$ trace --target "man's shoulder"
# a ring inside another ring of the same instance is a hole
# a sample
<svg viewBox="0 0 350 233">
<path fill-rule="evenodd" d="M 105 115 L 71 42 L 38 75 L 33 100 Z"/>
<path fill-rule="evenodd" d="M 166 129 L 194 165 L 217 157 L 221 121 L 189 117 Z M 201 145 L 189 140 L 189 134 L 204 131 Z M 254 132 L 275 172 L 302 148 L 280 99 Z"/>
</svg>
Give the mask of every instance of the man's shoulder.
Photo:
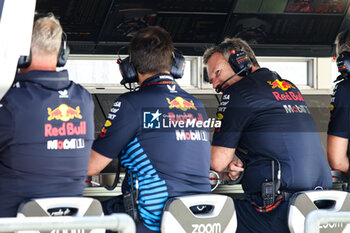
<svg viewBox="0 0 350 233">
<path fill-rule="evenodd" d="M 259 68 L 259 69 L 249 75 L 241 80 L 237 86 L 238 87 L 242 89 L 243 88 L 259 90 L 263 90 L 268 92 L 271 90 L 277 90 L 286 91 L 290 89 L 294 90 L 299 91 L 296 85 L 291 81 L 280 76 L 277 72 L 269 70 L 268 68 Z"/>
<path fill-rule="evenodd" d="M 252 88 L 256 88 L 260 86 L 268 80 L 269 80 L 274 77 L 274 73 L 267 68 L 260 68 L 255 71 L 251 73 L 247 76 L 243 77 L 242 79 L 230 86 L 231 92 L 236 89 L 242 89 L 246 88 L 250 89 Z M 276 77 L 277 79 L 277 74 Z"/>
<path fill-rule="evenodd" d="M 339 87 L 342 88 L 350 89 L 350 78 L 347 78 L 337 83 L 336 86 L 338 86 L 339 89 Z"/>
<path fill-rule="evenodd" d="M 345 79 L 337 83 L 335 87 L 333 92 L 333 96 L 334 96 L 338 99 L 343 99 L 346 101 L 343 103 L 347 102 L 350 97 L 350 79 Z"/>
<path fill-rule="evenodd" d="M 90 93 L 86 88 L 79 84 L 74 82 L 75 81 L 70 81 L 71 83 L 70 85 L 74 88 L 78 90 L 87 94 L 91 95 Z"/>
<path fill-rule="evenodd" d="M 202 103 L 195 95 L 191 94 L 184 90 L 180 88 L 181 91 L 179 91 L 179 96 L 181 96 L 185 98 L 188 98 L 194 101 L 195 102 Z"/>
<path fill-rule="evenodd" d="M 22 84 L 19 82 L 14 82 L 7 92 L 6 93 L 3 98 L 4 99 L 8 99 L 9 102 L 16 96 L 28 95 L 28 90 L 27 86 Z"/>
<path fill-rule="evenodd" d="M 246 77 L 259 76 L 257 77 L 262 76 L 269 76 L 269 77 L 273 76 L 274 72 L 275 73 L 277 72 L 272 71 L 269 69 L 265 67 L 262 67 L 257 69 L 253 72 L 251 73 Z"/>
<path fill-rule="evenodd" d="M 164 91 L 162 90 L 156 91 L 149 89 L 145 90 L 141 90 L 133 92 L 127 92 L 120 95 L 119 98 L 127 101 L 134 102 L 147 102 L 151 101 L 154 102 L 158 102 L 164 100 L 166 100 L 166 98 L 179 97 L 190 101 L 192 100 L 193 102 L 202 104 L 202 103 L 199 99 L 180 88 L 177 88 L 176 91 Z"/>
<path fill-rule="evenodd" d="M 140 91 L 136 91 L 126 92 L 120 95 L 115 101 L 115 103 L 125 106 L 126 104 L 131 107 L 135 110 L 138 110 L 144 107 L 148 106 L 153 103 L 157 100 L 158 102 L 158 99 L 154 97 L 158 96 L 155 94 L 148 94 L 143 92 L 139 90 Z"/>
<path fill-rule="evenodd" d="M 123 99 L 123 100 L 132 102 L 133 101 L 141 101 L 143 99 L 144 95 L 144 94 L 139 91 L 135 91 L 131 92 L 126 92 L 122 94 L 117 98 L 119 99 Z"/>
</svg>

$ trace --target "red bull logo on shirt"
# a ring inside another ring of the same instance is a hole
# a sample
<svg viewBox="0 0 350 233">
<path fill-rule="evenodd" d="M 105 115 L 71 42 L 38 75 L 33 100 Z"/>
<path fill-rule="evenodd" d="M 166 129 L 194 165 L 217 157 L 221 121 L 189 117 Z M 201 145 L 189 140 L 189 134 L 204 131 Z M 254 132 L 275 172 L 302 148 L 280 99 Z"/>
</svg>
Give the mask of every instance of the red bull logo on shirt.
<svg viewBox="0 0 350 233">
<path fill-rule="evenodd" d="M 277 101 L 284 101 L 289 100 L 300 101 L 304 101 L 303 97 L 299 91 L 296 93 L 292 91 L 286 92 L 283 94 L 276 91 L 273 91 L 272 93 Z"/>
<path fill-rule="evenodd" d="M 110 120 L 106 120 L 105 125 L 104 123 L 104 127 L 106 127 L 106 128 L 111 126 L 112 124 Z"/>
<path fill-rule="evenodd" d="M 47 108 L 49 117 L 48 116 L 48 121 L 50 121 L 54 119 L 64 121 L 68 121 L 75 118 L 82 119 L 82 115 L 80 113 L 80 107 L 78 106 L 74 109 L 65 104 L 61 104 L 60 106 L 52 110 L 51 108 Z"/>
<path fill-rule="evenodd" d="M 217 120 L 222 120 L 224 117 L 225 116 L 221 113 L 217 113 Z"/>
<path fill-rule="evenodd" d="M 276 78 L 273 82 L 269 81 L 266 82 L 271 85 L 273 89 L 278 88 L 284 91 L 286 91 L 292 88 L 295 89 L 295 87 L 293 85 L 286 81 L 281 81 L 277 79 Z"/>
<path fill-rule="evenodd" d="M 63 136 L 82 135 L 86 135 L 87 129 L 86 125 L 86 121 L 81 121 L 79 125 L 75 125 L 71 122 L 66 123 L 62 123 L 62 125 L 58 127 L 56 127 L 49 123 L 45 124 L 45 137 L 52 137 Z"/>
<path fill-rule="evenodd" d="M 186 110 L 192 109 L 197 110 L 197 108 L 195 106 L 193 101 L 188 101 L 184 99 L 181 97 L 176 97 L 175 99 L 171 100 L 168 98 L 166 98 L 169 104 L 169 108 L 171 109 L 175 108 L 180 109 L 183 111 L 188 111 Z"/>
<path fill-rule="evenodd" d="M 106 120 L 106 121 L 103 128 L 101 130 L 100 137 L 105 137 L 107 132 L 107 128 L 111 126 L 112 124 L 113 123 L 109 120 Z"/>
<path fill-rule="evenodd" d="M 201 113 L 197 113 L 197 115 L 193 115 L 192 113 L 188 113 L 176 114 L 173 112 L 168 112 L 167 115 L 163 115 L 163 116 L 166 120 L 167 117 L 169 120 L 169 121 L 174 122 L 184 121 L 185 122 L 188 120 L 193 121 L 191 120 L 200 121 L 204 121 L 203 115 Z"/>
<path fill-rule="evenodd" d="M 83 118 L 80 112 L 80 107 L 72 108 L 65 104 L 61 104 L 56 108 L 52 110 L 51 108 L 47 107 L 48 113 L 48 121 L 55 120 L 65 121 L 59 126 L 55 125 L 55 126 L 49 123 L 45 124 L 44 130 L 45 134 L 44 136 L 49 138 L 54 137 L 63 136 L 86 135 L 86 131 L 87 129 L 85 121 L 80 121 L 79 125 L 76 125 L 71 122 L 66 122 L 75 118 L 81 119 Z M 84 138 L 68 138 L 59 140 L 57 139 L 47 141 L 47 150 L 60 150 L 77 149 L 81 149 L 85 147 L 85 142 Z"/>
</svg>

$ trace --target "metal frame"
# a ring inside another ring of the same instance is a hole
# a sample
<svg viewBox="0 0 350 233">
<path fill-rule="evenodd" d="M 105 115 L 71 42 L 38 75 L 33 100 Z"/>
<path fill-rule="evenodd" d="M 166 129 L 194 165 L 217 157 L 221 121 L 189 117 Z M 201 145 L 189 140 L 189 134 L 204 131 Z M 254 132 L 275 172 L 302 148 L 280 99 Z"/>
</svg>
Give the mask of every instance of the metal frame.
<svg viewBox="0 0 350 233">
<path fill-rule="evenodd" d="M 0 232 L 11 232 L 29 230 L 34 230 L 47 231 L 55 229 L 56 230 L 79 229 L 107 229 L 124 233 L 136 233 L 136 228 L 135 224 L 133 220 L 129 215 L 121 213 L 122 214 L 114 214 L 107 216 L 101 216 L 97 217 L 93 216 L 77 217 L 37 217 L 15 218 L 0 218 Z"/>
<path fill-rule="evenodd" d="M 320 73 L 318 62 L 318 59 L 314 57 L 258 57 L 258 60 L 262 62 L 271 62 L 275 61 L 282 62 L 288 62 L 292 61 L 301 62 L 307 62 L 307 75 L 306 86 L 299 86 L 303 94 L 330 94 L 332 91 L 332 86 L 326 89 L 319 89 Z M 203 60 L 201 56 L 185 56 L 186 60 L 190 62 L 191 66 L 190 75 L 190 79 L 191 86 L 182 86 L 185 90 L 192 94 L 216 94 L 211 85 L 203 80 Z M 127 92 L 127 91 L 123 86 L 118 83 L 110 83 L 106 84 L 100 83 L 84 83 L 80 83 L 86 88 L 93 94 L 121 94 Z M 119 55 L 72 55 L 68 58 L 71 60 L 117 60 Z M 120 57 L 125 59 L 126 55 L 120 55 Z"/>
<path fill-rule="evenodd" d="M 350 212 L 332 212 L 325 210 L 313 210 L 306 216 L 305 223 L 304 232 L 307 233 L 319 233 L 320 229 L 319 228 L 320 224 L 326 224 L 331 222 L 342 223 L 350 223 Z"/>
<path fill-rule="evenodd" d="M 301 89 L 311 89 L 309 88 L 317 89 L 317 84 L 316 75 L 318 71 L 316 69 L 316 58 L 312 57 L 257 57 L 258 62 L 306 62 L 307 64 L 307 79 L 306 81 L 307 85 L 305 86 L 301 86 L 300 90 Z"/>
</svg>

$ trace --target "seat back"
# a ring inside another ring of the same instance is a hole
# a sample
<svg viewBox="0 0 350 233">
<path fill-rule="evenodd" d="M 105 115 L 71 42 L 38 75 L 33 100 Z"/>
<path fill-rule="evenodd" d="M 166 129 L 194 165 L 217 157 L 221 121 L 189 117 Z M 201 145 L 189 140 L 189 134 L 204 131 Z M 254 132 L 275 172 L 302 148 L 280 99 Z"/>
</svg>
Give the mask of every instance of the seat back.
<svg viewBox="0 0 350 233">
<path fill-rule="evenodd" d="M 334 212 L 339 211 L 350 211 L 350 194 L 346 192 L 333 190 L 317 190 L 312 191 L 305 191 L 296 193 L 290 198 L 289 203 L 289 210 L 288 223 L 291 233 L 304 233 L 304 225 L 307 214 L 314 210 L 322 209 Z M 334 233 L 349 232 L 350 228 L 350 224 L 347 224 L 332 222 L 320 225 L 320 233 L 326 233 L 330 232 Z"/>
<path fill-rule="evenodd" d="M 167 201 L 165 205 L 161 223 L 161 233 L 184 233 L 189 232 L 222 233 L 235 232 L 237 224 L 236 214 L 233 201 L 230 197 L 216 194 L 203 194 L 199 195 L 194 195 L 172 198 Z"/>
<path fill-rule="evenodd" d="M 103 210 L 101 204 L 98 200 L 92 198 L 82 197 L 59 197 L 57 198 L 43 198 L 33 199 L 20 205 L 17 214 L 17 218 L 32 217 L 50 217 L 69 216 L 73 217 L 94 216 L 103 216 Z M 90 232 L 86 230 L 80 229 L 75 229 L 73 230 L 64 230 L 68 233 L 71 232 Z M 106 231 L 103 229 L 96 229 L 89 231 L 95 233 L 103 233 Z M 21 233 L 28 232 L 40 232 L 38 231 L 21 231 Z"/>
</svg>

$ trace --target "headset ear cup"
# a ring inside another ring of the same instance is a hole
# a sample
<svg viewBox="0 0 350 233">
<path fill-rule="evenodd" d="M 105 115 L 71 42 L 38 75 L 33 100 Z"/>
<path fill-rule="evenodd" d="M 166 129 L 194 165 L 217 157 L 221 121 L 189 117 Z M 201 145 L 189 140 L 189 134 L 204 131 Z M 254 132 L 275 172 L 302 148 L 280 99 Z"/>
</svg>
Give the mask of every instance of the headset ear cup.
<svg viewBox="0 0 350 233">
<path fill-rule="evenodd" d="M 346 51 L 343 51 L 338 57 L 336 61 L 337 67 L 338 67 L 338 71 L 344 76 L 348 76 L 350 73 L 350 52 Z"/>
<path fill-rule="evenodd" d="M 181 54 L 174 52 L 173 55 L 172 63 L 170 72 L 172 76 L 176 79 L 182 78 L 183 74 L 184 74 L 185 66 L 185 59 Z"/>
<path fill-rule="evenodd" d="M 62 41 L 58 55 L 57 62 L 57 67 L 61 67 L 65 66 L 66 62 L 67 62 L 70 51 L 70 49 L 68 45 L 67 43 L 66 45 L 66 41 Z"/>
<path fill-rule="evenodd" d="M 31 54 L 28 55 L 30 56 L 20 56 L 19 60 L 18 61 L 17 68 L 25 68 L 29 67 L 29 66 L 31 63 Z"/>
<path fill-rule="evenodd" d="M 251 71 L 252 65 L 252 63 L 248 55 L 243 51 L 235 52 L 231 52 L 228 62 L 235 73 L 238 73 L 243 70 L 246 70 L 241 73 L 240 72 L 240 76 L 248 76 Z"/>
<path fill-rule="evenodd" d="M 119 69 L 123 79 L 120 81 L 121 85 L 128 83 L 138 82 L 138 78 L 137 73 L 133 65 L 130 61 L 130 57 L 128 55 L 128 57 L 120 61 L 119 62 Z"/>
</svg>

